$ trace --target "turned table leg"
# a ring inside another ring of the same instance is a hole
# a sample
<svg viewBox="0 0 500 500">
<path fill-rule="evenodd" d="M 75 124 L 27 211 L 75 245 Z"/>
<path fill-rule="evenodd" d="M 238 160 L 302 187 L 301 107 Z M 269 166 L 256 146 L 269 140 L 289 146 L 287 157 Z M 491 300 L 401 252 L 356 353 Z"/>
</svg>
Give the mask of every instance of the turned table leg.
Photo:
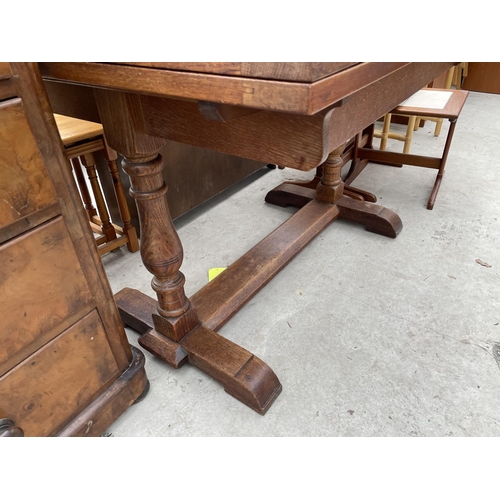
<svg viewBox="0 0 500 500">
<path fill-rule="evenodd" d="M 330 153 L 327 159 L 323 164 L 323 174 L 321 180 L 316 189 L 316 199 L 323 202 L 335 203 L 344 195 L 344 184 L 341 178 L 341 169 L 343 165 L 342 156 L 345 147 L 345 143 Z"/>
<path fill-rule="evenodd" d="M 185 279 L 180 269 L 183 258 L 183 248 L 170 216 L 166 195 L 167 189 L 162 176 L 163 159 L 158 153 L 165 141 L 144 133 L 140 97 L 131 94 L 101 90 L 94 92 L 109 145 L 123 156 L 122 168 L 129 175 L 131 188 L 130 192 L 136 203 L 141 230 L 140 253 L 145 267 L 153 276 L 151 285 L 157 297 L 155 301 L 135 290 L 125 289 L 118 293 L 115 298 L 124 323 L 140 332 L 139 345 L 177 369 L 187 361 L 220 382 L 228 393 L 262 415 L 266 412 L 281 392 L 281 384 L 275 374 L 265 363 L 248 351 L 220 335 L 201 321 L 193 304 L 185 295 L 184 286 Z M 221 309 L 217 302 L 212 299 L 218 295 L 210 292 L 209 311 Z M 147 307 L 143 306 L 146 297 L 149 301 Z M 228 310 L 235 311 L 231 305 Z"/>
<path fill-rule="evenodd" d="M 184 288 L 185 277 L 180 271 L 183 258 L 183 249 L 170 217 L 166 196 L 167 189 L 162 176 L 162 159 L 160 155 L 152 157 L 125 158 L 122 167 L 131 179 L 131 196 L 136 200 L 141 228 L 141 256 L 145 267 L 154 275 L 151 284 L 157 295 L 156 311 L 151 315 L 154 328 L 145 330 L 138 343 L 147 350 L 176 368 L 188 361 L 223 384 L 225 391 L 259 413 L 264 415 L 281 391 L 281 384 L 272 370 L 257 357 L 200 323 L 195 308 L 185 295 Z M 137 317 L 137 306 L 142 310 L 139 299 L 117 300 L 124 322 L 142 330 L 141 322 Z"/>
<path fill-rule="evenodd" d="M 151 284 L 157 295 L 158 303 L 157 312 L 154 316 L 154 322 L 156 330 L 177 343 L 199 323 L 194 309 L 185 295 L 184 290 L 185 277 L 180 271 L 183 258 L 183 251 L 181 243 L 171 219 L 166 197 L 167 187 L 164 182 L 161 171 L 163 167 L 161 155 L 157 155 L 153 157 L 137 157 L 133 159 L 124 159 L 122 166 L 125 172 L 129 175 L 131 183 L 130 194 L 136 201 L 141 228 L 141 243 L 140 248 L 142 260 L 147 270 L 154 276 Z"/>
<path fill-rule="evenodd" d="M 267 193 L 265 200 L 268 203 L 284 207 L 289 206 L 300 208 L 316 197 L 315 192 L 323 177 L 324 165 L 323 163 L 316 168 L 314 178 L 309 181 L 287 181 Z M 345 145 L 341 147 L 340 157 L 342 162 L 341 168 L 352 160 L 352 164 L 349 171 L 348 177 L 354 168 L 362 170 L 368 162 L 366 161 L 357 159 L 357 152 L 360 147 L 371 148 L 373 136 L 373 127 L 369 127 L 355 137 Z M 343 189 L 344 195 L 348 196 L 359 201 L 377 202 L 377 199 L 375 195 L 366 191 L 352 187 L 345 180 Z"/>
<path fill-rule="evenodd" d="M 323 166 L 324 171 L 322 180 L 316 190 L 316 198 L 320 201 L 332 203 L 336 204 L 340 211 L 340 218 L 342 218 L 365 225 L 366 230 L 375 233 L 394 238 L 398 235 L 402 228 L 402 222 L 398 215 L 394 212 L 381 206 L 365 201 L 360 201 L 347 196 L 343 195 L 344 184 L 341 179 L 342 158 L 341 158 L 343 146 L 331 152 Z"/>
<path fill-rule="evenodd" d="M 339 209 L 339 217 L 355 222 L 363 224 L 368 231 L 394 238 L 398 235 L 402 228 L 402 221 L 395 212 L 370 202 L 376 199 L 372 194 L 359 191 L 363 199 L 352 195 L 358 190 L 353 191 L 341 180 L 341 168 L 346 163 L 345 144 L 330 153 L 326 161 L 317 169 L 315 179 L 310 183 L 286 183 L 282 184 L 268 193 L 266 197 L 266 202 L 280 206 L 290 206 L 301 208 L 305 206 L 315 199 L 321 202 L 335 204 Z M 356 136 L 353 152 L 353 161 L 362 167 L 363 160 L 357 159 L 357 151 L 362 134 Z M 368 133 L 368 142 L 371 140 Z M 349 193 L 345 192 L 349 189 Z"/>
</svg>

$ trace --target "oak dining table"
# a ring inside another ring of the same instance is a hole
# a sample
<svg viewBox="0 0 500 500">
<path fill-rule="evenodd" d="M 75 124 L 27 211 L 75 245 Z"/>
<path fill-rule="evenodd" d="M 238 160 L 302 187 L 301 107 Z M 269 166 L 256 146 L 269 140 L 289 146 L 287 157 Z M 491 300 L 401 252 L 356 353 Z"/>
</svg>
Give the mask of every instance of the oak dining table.
<svg viewBox="0 0 500 500">
<path fill-rule="evenodd" d="M 403 227 L 396 212 L 377 204 L 375 195 L 344 185 L 341 172 L 347 161 L 356 159 L 356 148 L 367 145 L 370 134 L 363 134 L 379 118 L 454 65 L 450 62 L 284 62 L 280 63 L 202 62 L 121 62 L 117 63 L 75 62 L 47 62 L 38 64 L 44 80 L 65 85 L 76 99 L 81 88 L 92 87 L 107 142 L 123 157 L 122 168 L 130 178 L 130 193 L 137 205 L 141 229 L 140 252 L 145 268 L 153 275 L 151 283 L 157 299 L 131 288 L 125 288 L 114 296 L 124 323 L 141 334 L 138 344 L 176 369 L 189 362 L 219 382 L 229 394 L 259 413 L 264 415 L 283 389 L 278 377 L 264 361 L 217 332 L 232 317 L 317 235 L 339 217 L 360 224 L 371 231 L 394 239 Z M 316 172 L 310 182 L 282 184 L 267 194 L 265 201 L 283 206 L 290 205 L 298 207 L 284 223 L 191 297 L 186 297 L 182 272 L 183 248 L 169 213 L 159 151 L 168 139 L 287 168 Z M 71 116 L 74 112 L 70 97 L 57 112 Z"/>
</svg>

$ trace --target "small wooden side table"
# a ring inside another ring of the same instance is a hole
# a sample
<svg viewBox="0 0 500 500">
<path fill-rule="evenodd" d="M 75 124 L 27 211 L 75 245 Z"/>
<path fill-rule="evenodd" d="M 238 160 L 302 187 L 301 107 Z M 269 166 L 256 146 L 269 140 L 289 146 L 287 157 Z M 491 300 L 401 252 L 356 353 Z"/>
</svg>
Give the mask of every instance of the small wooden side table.
<svg viewBox="0 0 500 500">
<path fill-rule="evenodd" d="M 345 184 L 350 184 L 361 172 L 368 162 L 387 164 L 391 166 L 401 167 L 403 164 L 439 170 L 427 204 L 427 209 L 432 210 L 444 175 L 444 171 L 453 137 L 457 121 L 468 96 L 469 91 L 450 89 L 436 89 L 426 88 L 418 91 L 402 104 L 394 108 L 390 113 L 409 117 L 412 119 L 431 116 L 441 119 L 448 119 L 450 123 L 443 151 L 440 157 L 432 157 L 405 153 L 391 152 L 361 147 L 355 149 L 355 155 L 348 174 L 345 180 Z"/>
</svg>

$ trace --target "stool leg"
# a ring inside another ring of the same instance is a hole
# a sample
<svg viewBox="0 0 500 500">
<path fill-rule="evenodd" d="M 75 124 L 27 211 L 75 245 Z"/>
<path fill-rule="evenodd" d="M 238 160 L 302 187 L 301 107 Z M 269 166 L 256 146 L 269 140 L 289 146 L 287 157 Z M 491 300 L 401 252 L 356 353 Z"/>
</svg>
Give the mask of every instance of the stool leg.
<svg viewBox="0 0 500 500">
<path fill-rule="evenodd" d="M 428 199 L 427 209 L 432 210 L 434 206 L 437 195 L 438 194 L 442 179 L 444 175 L 444 170 L 452 140 L 456 124 L 456 119 L 454 120 L 450 120 L 450 126 L 447 137 L 440 166 L 433 189 L 432 190 L 429 200 Z"/>
<path fill-rule="evenodd" d="M 107 241 L 115 240 L 117 236 L 114 228 L 110 221 L 109 215 L 101 188 L 98 180 L 94 157 L 91 153 L 87 153 L 81 156 L 82 162 L 86 168 L 88 177 L 92 188 L 102 226 L 101 227 Z"/>
<path fill-rule="evenodd" d="M 413 133 L 414 128 L 416 119 L 416 116 L 410 116 L 409 119 L 408 123 L 407 130 L 404 141 L 404 147 L 403 152 L 404 154 L 408 154 L 410 150 Z"/>
<path fill-rule="evenodd" d="M 123 231 L 127 238 L 127 247 L 130 252 L 135 252 L 139 250 L 139 244 L 135 227 L 131 224 L 131 218 L 119 172 L 116 161 L 118 157 L 116 152 L 109 147 L 104 137 L 103 137 L 105 148 L 104 146 L 103 153 L 108 165 L 109 171 L 112 178 L 119 211 L 123 224 Z"/>
<path fill-rule="evenodd" d="M 80 193 L 89 221 L 92 221 L 93 217 L 97 216 L 97 212 L 95 207 L 93 205 L 92 201 L 83 172 L 79 159 L 80 158 L 71 158 L 70 161 L 72 167 L 78 184 Z"/>
</svg>

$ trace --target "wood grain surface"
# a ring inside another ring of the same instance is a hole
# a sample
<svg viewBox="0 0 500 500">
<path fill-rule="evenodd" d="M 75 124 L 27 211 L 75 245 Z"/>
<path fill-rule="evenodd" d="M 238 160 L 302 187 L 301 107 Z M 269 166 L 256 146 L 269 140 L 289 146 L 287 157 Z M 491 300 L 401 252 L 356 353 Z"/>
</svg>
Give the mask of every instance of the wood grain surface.
<svg viewBox="0 0 500 500">
<path fill-rule="evenodd" d="M 8 414 L 24 432 L 26 436 L 43 436 L 56 433 L 79 409 L 83 409 L 98 392 L 104 390 L 115 379 L 119 376 L 119 371 L 97 311 L 93 311 L 44 347 L 18 365 L 0 379 L 0 409 L 3 414 Z"/>
<path fill-rule="evenodd" d="M 13 360 L 20 350 L 27 347 L 40 336 L 44 336 L 49 332 L 54 336 L 61 332 L 56 326 L 64 319 L 73 315 L 83 308 L 93 304 L 93 298 L 62 217 L 57 218 L 6 243 L 0 247 L 0 316 L 2 320 L 2 327 L 0 331 L 0 368 L 7 359 Z M 47 342 L 51 338 L 43 338 Z"/>
<path fill-rule="evenodd" d="M 103 134 L 103 126 L 99 123 L 91 122 L 57 114 L 53 114 L 64 145 L 73 144 L 80 141 L 97 137 Z"/>
<path fill-rule="evenodd" d="M 312 82 L 336 73 L 342 70 L 357 64 L 353 62 L 299 62 L 295 63 L 291 62 L 126 62 L 121 64 L 149 68 L 165 69 L 232 76 L 238 76 L 289 81 Z"/>
<path fill-rule="evenodd" d="M 46 63 L 40 63 L 41 72 L 46 79 L 93 86 L 92 87 L 165 97 L 170 97 L 215 102 L 258 109 L 263 109 L 311 115 L 365 87 L 373 82 L 406 66 L 411 63 L 360 63 L 313 83 L 307 83 L 272 80 L 176 71 L 153 68 L 146 68 L 116 64 L 90 63 Z"/>
<path fill-rule="evenodd" d="M 2 182 L 0 182 L 0 229 L 56 202 L 57 198 L 52 184 L 44 165 L 42 157 L 24 113 L 21 100 L 17 98 L 0 103 L 0 142 L 1 146 L 0 163 L 0 169 Z"/>
</svg>

